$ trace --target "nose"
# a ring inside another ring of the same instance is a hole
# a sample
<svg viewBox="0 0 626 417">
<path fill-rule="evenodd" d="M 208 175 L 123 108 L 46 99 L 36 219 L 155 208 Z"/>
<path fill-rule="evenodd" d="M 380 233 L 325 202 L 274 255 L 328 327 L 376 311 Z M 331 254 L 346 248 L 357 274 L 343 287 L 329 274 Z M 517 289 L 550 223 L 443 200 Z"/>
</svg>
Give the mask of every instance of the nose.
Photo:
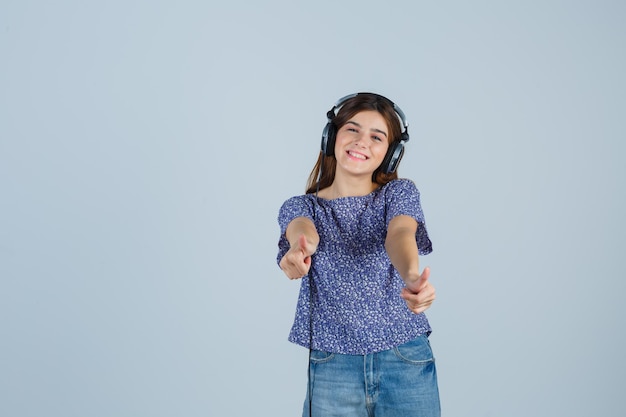
<svg viewBox="0 0 626 417">
<path fill-rule="evenodd" d="M 365 133 L 361 132 L 356 136 L 354 143 L 356 143 L 354 144 L 360 147 L 365 147 L 365 141 L 366 137 Z"/>
</svg>

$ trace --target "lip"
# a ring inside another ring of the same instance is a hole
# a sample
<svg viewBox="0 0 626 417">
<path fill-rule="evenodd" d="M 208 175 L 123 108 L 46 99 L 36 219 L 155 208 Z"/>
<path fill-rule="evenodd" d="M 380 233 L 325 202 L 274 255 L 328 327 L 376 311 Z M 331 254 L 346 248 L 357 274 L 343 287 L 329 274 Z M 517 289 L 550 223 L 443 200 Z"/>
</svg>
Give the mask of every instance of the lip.
<svg viewBox="0 0 626 417">
<path fill-rule="evenodd" d="M 357 161 L 365 161 L 369 159 L 370 158 L 362 153 L 352 150 L 348 150 L 347 152 L 346 150 L 346 155 L 351 159 Z M 354 155 L 358 155 L 362 157 L 363 158 L 360 158 Z"/>
</svg>

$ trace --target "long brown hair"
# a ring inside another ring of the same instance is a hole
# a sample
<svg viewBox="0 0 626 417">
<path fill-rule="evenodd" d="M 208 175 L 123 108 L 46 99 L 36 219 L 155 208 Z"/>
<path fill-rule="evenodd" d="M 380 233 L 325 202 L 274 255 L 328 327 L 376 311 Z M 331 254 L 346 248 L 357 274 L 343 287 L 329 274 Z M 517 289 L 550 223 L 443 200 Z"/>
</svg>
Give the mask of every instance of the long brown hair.
<svg viewBox="0 0 626 417">
<path fill-rule="evenodd" d="M 400 140 L 403 129 L 392 102 L 380 95 L 371 93 L 361 93 L 349 99 L 342 105 L 337 114 L 331 121 L 336 132 L 348 122 L 353 116 L 362 111 L 376 111 L 380 113 L 384 119 L 390 131 L 388 138 L 389 145 Z M 306 193 L 312 193 L 330 186 L 334 180 L 336 169 L 336 160 L 335 156 L 327 156 L 320 151 L 317 161 L 308 178 L 306 189 Z M 398 178 L 397 172 L 387 173 L 383 172 L 379 167 L 373 172 L 372 181 L 382 186 L 394 179 Z"/>
</svg>

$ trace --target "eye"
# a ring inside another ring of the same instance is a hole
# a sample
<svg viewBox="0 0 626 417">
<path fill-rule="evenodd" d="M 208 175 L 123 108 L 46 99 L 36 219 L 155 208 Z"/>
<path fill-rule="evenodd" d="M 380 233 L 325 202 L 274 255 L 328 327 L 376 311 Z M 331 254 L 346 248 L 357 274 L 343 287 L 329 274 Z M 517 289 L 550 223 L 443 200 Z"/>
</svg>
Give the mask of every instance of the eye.
<svg viewBox="0 0 626 417">
<path fill-rule="evenodd" d="M 347 130 L 351 132 L 358 132 L 358 130 L 357 129 L 352 127 L 348 127 Z"/>
<path fill-rule="evenodd" d="M 379 142 L 381 142 L 384 140 L 381 137 L 377 136 L 372 136 L 372 139 Z"/>
</svg>

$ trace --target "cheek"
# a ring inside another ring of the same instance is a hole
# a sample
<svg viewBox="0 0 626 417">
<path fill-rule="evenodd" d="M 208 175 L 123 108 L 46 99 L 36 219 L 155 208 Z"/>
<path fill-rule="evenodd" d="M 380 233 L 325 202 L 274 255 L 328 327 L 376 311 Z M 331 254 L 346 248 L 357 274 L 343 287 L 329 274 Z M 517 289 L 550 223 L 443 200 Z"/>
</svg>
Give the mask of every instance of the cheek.
<svg viewBox="0 0 626 417">
<path fill-rule="evenodd" d="M 337 149 L 337 147 L 349 145 L 352 141 L 352 137 L 350 135 L 342 134 L 337 134 L 336 138 L 335 139 L 335 149 Z"/>
<path fill-rule="evenodd" d="M 387 152 L 387 151 L 389 148 L 389 146 L 384 144 L 379 144 L 381 145 L 377 147 L 377 154 L 381 156 L 382 157 L 384 157 Z"/>
</svg>

